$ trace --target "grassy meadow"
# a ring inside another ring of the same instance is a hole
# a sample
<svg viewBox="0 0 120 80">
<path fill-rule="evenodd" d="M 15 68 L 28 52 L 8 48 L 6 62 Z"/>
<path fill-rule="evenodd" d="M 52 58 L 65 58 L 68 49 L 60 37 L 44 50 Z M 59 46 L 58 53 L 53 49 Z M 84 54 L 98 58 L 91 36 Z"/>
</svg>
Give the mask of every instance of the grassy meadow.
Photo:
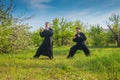
<svg viewBox="0 0 120 80">
<path fill-rule="evenodd" d="M 57 47 L 59 48 L 54 48 L 54 58 L 53 60 L 49 60 L 47 57 L 43 56 L 42 56 L 38 59 L 33 59 L 32 57 L 34 54 L 36 50 L 37 49 L 29 50 L 29 51 L 27 50 L 20 52 L 16 54 L 0 54 L 0 80 L 120 80 L 120 48 L 90 48 L 91 55 L 90 57 L 86 57 L 83 52 L 84 51 L 77 51 L 76 56 L 75 54 L 74 58 L 68 59 L 66 59 L 66 55 L 67 56 L 69 51 L 69 47 Z"/>
</svg>

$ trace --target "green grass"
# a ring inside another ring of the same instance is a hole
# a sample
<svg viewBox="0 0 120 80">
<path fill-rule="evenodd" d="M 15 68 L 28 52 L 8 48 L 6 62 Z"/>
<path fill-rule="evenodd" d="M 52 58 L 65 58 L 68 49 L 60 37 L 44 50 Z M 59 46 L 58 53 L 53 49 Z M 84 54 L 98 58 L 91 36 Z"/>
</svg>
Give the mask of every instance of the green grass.
<svg viewBox="0 0 120 80">
<path fill-rule="evenodd" d="M 69 51 L 69 47 L 61 47 L 57 48 L 54 48 L 54 58 L 53 60 L 49 60 L 47 57 L 43 56 L 42 56 L 38 59 L 31 59 L 35 52 L 35 50 L 23 51 L 17 54 L 0 54 L 0 80 L 120 80 L 120 48 L 90 48 L 91 54 L 91 56 L 90 57 L 86 57 L 83 52 L 84 51 L 79 51 L 75 54 L 74 58 L 68 59 L 66 59 L 66 55 L 67 56 Z"/>
</svg>

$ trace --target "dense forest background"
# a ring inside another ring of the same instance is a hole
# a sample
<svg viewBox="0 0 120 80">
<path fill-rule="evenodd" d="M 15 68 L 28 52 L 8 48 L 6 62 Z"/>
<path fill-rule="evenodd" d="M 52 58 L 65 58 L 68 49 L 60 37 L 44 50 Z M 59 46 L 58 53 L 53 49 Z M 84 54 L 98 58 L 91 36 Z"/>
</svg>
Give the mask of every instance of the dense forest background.
<svg viewBox="0 0 120 80">
<path fill-rule="evenodd" d="M 91 47 L 107 47 L 111 46 L 116 47 L 114 46 L 120 47 L 119 39 L 120 31 L 120 18 L 119 14 L 112 13 L 110 17 L 108 17 L 108 22 L 110 22 L 106 24 L 106 28 L 108 25 L 108 27 L 109 28 L 105 29 L 100 25 L 99 24 L 93 25 L 83 24 L 82 21 L 77 20 L 73 22 L 74 21 L 66 21 L 65 18 L 56 18 L 53 20 L 52 21 L 51 26 L 54 30 L 53 42 L 55 47 L 62 46 L 68 46 L 75 43 L 72 42 L 72 39 L 75 34 L 75 29 L 76 27 L 80 27 L 82 32 L 84 32 L 87 37 L 87 39 L 86 44 Z M 26 18 L 25 16 L 17 17 L 17 18 L 12 14 L 14 11 L 13 5 L 12 4 L 12 0 L 10 0 L 10 3 L 8 7 L 7 5 L 2 3 L 2 0 L 0 0 L 0 53 L 13 53 L 17 51 L 22 50 L 28 49 L 34 47 L 38 47 L 41 43 L 43 39 L 39 36 L 39 29 L 31 32 L 30 29 L 33 27 L 23 23 L 22 22 L 29 19 L 32 19 L 32 17 L 28 17 Z M 44 29 L 44 26 L 43 27 Z"/>
</svg>

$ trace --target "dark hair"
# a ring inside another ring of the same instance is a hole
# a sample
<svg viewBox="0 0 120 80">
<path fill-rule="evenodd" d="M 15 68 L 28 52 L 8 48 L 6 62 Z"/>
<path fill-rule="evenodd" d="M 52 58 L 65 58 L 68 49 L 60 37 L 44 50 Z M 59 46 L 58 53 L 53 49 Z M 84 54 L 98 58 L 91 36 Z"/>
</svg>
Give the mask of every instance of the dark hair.
<svg viewBox="0 0 120 80">
<path fill-rule="evenodd" d="M 80 27 L 77 27 L 75 28 L 80 30 Z"/>
</svg>

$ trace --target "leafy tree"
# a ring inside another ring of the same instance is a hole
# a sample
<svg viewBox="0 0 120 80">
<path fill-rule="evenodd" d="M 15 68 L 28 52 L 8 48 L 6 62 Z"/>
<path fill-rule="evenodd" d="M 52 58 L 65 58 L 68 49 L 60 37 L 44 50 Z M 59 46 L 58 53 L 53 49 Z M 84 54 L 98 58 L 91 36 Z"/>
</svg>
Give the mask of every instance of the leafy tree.
<svg viewBox="0 0 120 80">
<path fill-rule="evenodd" d="M 70 42 L 71 38 L 72 36 L 73 38 L 73 35 L 74 31 L 73 33 L 74 28 L 73 30 L 74 27 L 73 22 L 67 22 L 63 19 L 65 18 L 62 18 L 59 25 L 60 25 L 60 29 L 61 35 L 60 33 L 61 37 L 60 35 L 61 43 L 62 47 L 64 45 L 68 45 L 71 41 Z"/>
<path fill-rule="evenodd" d="M 7 53 L 9 51 L 8 46 L 10 45 L 8 39 L 8 38 L 11 33 L 11 29 L 9 27 L 12 23 L 12 17 L 11 12 L 12 4 L 12 0 L 10 0 L 10 3 L 8 8 L 7 9 L 4 3 L 2 3 L 2 0 L 0 2 L 0 53 L 3 52 L 3 53 Z"/>
<path fill-rule="evenodd" d="M 30 30 L 29 32 L 29 29 L 32 28 L 27 25 L 22 25 L 24 24 L 19 25 L 15 25 L 15 24 L 11 26 L 12 32 L 8 38 L 9 43 L 11 48 L 11 51 L 14 52 L 18 50 L 20 50 L 27 49 L 32 43 Z"/>
<path fill-rule="evenodd" d="M 60 46 L 61 45 L 60 40 L 61 32 L 60 31 L 59 20 L 60 19 L 56 18 L 53 20 L 53 24 L 52 27 L 54 31 L 54 33 L 53 37 L 54 35 L 53 40 L 54 38 L 53 43 L 56 44 L 58 46 Z"/>
<path fill-rule="evenodd" d="M 73 37 L 74 33 L 74 31 L 72 31 L 76 28 L 75 27 L 73 22 L 66 22 L 63 17 L 62 19 L 55 18 L 53 21 L 53 23 L 52 27 L 54 30 L 54 44 L 58 45 L 56 46 L 61 46 L 70 44 L 71 42 L 71 38 Z"/>
<path fill-rule="evenodd" d="M 11 11 L 12 11 L 12 0 L 10 0 L 10 3 L 7 9 L 6 7 L 8 6 L 4 3 L 2 3 L 2 0 L 0 2 L 0 53 L 9 53 L 17 51 L 15 50 L 19 50 L 26 49 L 31 43 L 31 34 L 29 30 L 31 28 L 28 26 L 23 24 L 19 24 L 13 22 L 16 20 L 13 19 Z M 16 18 L 17 22 L 19 19 Z"/>
<path fill-rule="evenodd" d="M 109 31 L 109 38 L 108 36 L 109 42 L 116 42 L 117 40 L 117 46 L 120 47 L 120 40 L 118 39 L 120 35 L 119 33 L 120 29 L 120 16 L 116 14 L 112 14 L 110 18 L 109 16 L 110 23 L 111 21 L 112 23 L 111 27 L 109 24 L 108 27 L 109 27 L 111 31 Z"/>
<path fill-rule="evenodd" d="M 0 39 L 1 37 L 0 48 L 0 52 L 3 53 L 9 53 L 14 52 L 18 50 L 22 50 L 27 48 L 32 44 L 31 35 L 30 31 L 28 30 L 31 28 L 26 25 L 21 24 L 23 25 L 14 25 L 16 24 L 9 26 L 9 28 L 5 30 L 1 30 Z"/>
<path fill-rule="evenodd" d="M 106 38 L 105 33 L 103 29 L 103 28 L 98 25 L 96 26 L 91 26 L 89 35 L 91 39 L 92 39 L 90 43 L 94 46 L 104 46 L 106 43 Z"/>
<path fill-rule="evenodd" d="M 7 26 L 11 24 L 12 20 L 11 21 L 12 17 L 12 13 L 11 15 L 12 7 L 12 2 L 13 4 L 12 0 L 10 0 L 9 6 L 6 8 L 6 4 L 2 2 L 4 1 L 2 0 L 0 2 L 0 25 L 7 25 Z"/>
</svg>

